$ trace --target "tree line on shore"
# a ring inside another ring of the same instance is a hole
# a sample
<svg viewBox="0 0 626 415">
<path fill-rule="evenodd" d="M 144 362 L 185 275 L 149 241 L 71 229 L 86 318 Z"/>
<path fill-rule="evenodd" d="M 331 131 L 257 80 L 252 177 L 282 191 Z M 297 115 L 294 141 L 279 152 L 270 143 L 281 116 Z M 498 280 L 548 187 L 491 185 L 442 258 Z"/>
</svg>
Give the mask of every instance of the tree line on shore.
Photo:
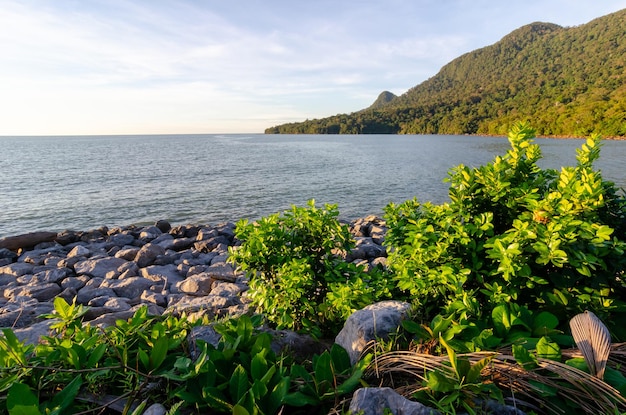
<svg viewBox="0 0 626 415">
<path fill-rule="evenodd" d="M 472 134 L 503 135 L 518 121 L 531 121 L 539 136 L 586 136 L 595 132 L 606 137 L 626 137 L 626 79 L 624 67 L 626 54 L 625 9 L 576 27 L 562 27 L 555 24 L 536 22 L 517 29 L 494 44 L 460 56 L 443 67 L 438 74 L 397 97 L 385 90 L 374 104 L 361 111 L 275 126 L 266 129 L 264 133 L 309 134 Z"/>
</svg>

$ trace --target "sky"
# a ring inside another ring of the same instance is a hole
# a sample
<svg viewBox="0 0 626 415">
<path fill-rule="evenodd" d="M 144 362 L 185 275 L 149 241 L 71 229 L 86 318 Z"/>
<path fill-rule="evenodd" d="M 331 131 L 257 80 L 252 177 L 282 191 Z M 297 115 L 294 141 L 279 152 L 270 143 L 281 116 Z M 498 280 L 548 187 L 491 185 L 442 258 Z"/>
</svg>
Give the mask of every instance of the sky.
<svg viewBox="0 0 626 415">
<path fill-rule="evenodd" d="M 518 27 L 538 21 L 574 27 L 626 7 L 626 0 L 308 0 L 0 0 L 0 136 L 34 135 L 260 133 L 273 125 L 357 111 L 370 105 L 384 89 L 399 95 L 435 75 L 443 65 L 463 54 L 494 43 Z"/>
</svg>

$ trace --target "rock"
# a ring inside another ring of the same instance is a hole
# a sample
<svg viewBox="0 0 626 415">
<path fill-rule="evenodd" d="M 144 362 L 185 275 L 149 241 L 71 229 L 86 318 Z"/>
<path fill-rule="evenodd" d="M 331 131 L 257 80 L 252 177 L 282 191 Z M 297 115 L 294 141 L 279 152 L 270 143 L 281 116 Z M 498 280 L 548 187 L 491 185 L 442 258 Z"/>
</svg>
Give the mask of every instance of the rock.
<svg viewBox="0 0 626 415">
<path fill-rule="evenodd" d="M 179 274 L 175 265 L 174 264 L 159 266 L 161 265 L 155 265 L 140 269 L 140 276 L 144 277 L 157 283 L 163 284 L 164 288 L 168 288 L 173 285 L 183 280 L 183 277 Z"/>
<path fill-rule="evenodd" d="M 127 300 L 120 298 L 110 298 L 105 302 L 103 306 L 110 309 L 118 311 L 127 311 L 131 309 L 131 305 L 129 304 L 128 304 Z"/>
<path fill-rule="evenodd" d="M 379 257 L 383 257 L 387 256 L 386 249 L 382 246 L 375 243 L 371 237 L 356 237 L 356 246 L 348 254 L 345 259 L 348 263 L 356 259 L 366 259 Z"/>
<path fill-rule="evenodd" d="M 78 275 L 85 274 L 94 277 L 100 277 L 105 278 L 107 274 L 112 271 L 116 271 L 128 261 L 120 258 L 110 257 L 105 258 L 89 259 L 76 263 L 73 268 Z"/>
<path fill-rule="evenodd" d="M 134 311 L 130 310 L 126 311 L 117 311 L 111 312 L 110 308 L 109 311 L 90 321 L 91 325 L 103 328 L 115 325 L 117 320 L 127 320 L 134 315 Z"/>
<path fill-rule="evenodd" d="M 166 297 L 162 294 L 146 290 L 141 294 L 140 299 L 142 302 L 146 302 L 155 304 L 162 307 L 166 307 L 167 306 L 167 302 Z"/>
<path fill-rule="evenodd" d="M 0 270 L 0 274 L 5 274 L 14 276 L 19 277 L 28 274 L 32 274 L 33 268 L 34 270 L 34 265 L 32 264 L 21 262 L 17 262 L 1 267 Z"/>
<path fill-rule="evenodd" d="M 9 259 L 10 261 L 9 263 L 15 260 L 18 256 L 15 252 L 10 250 L 6 248 L 0 248 L 0 259 Z"/>
<path fill-rule="evenodd" d="M 159 236 L 163 233 L 158 227 L 154 226 L 143 228 L 139 235 L 139 239 L 146 241 L 151 241 Z"/>
<path fill-rule="evenodd" d="M 31 285 L 20 287 L 20 291 L 18 295 L 23 296 L 34 298 L 41 302 L 49 301 L 59 294 L 62 290 L 58 284 L 54 283 L 44 283 L 46 284 L 35 285 L 31 286 Z"/>
<path fill-rule="evenodd" d="M 101 287 L 111 288 L 118 297 L 124 297 L 128 299 L 133 299 L 138 297 L 146 290 L 154 285 L 154 281 L 141 277 L 131 277 L 117 280 L 107 280 L 102 283 Z"/>
<path fill-rule="evenodd" d="M 68 288 L 63 289 L 63 291 L 56 296 L 64 299 L 68 304 L 72 304 L 72 303 L 74 299 L 77 295 L 77 293 L 76 289 L 71 287 L 66 287 Z"/>
<path fill-rule="evenodd" d="M 132 247 L 131 249 L 130 247 L 128 248 L 121 249 L 114 254 L 115 257 L 118 258 L 124 259 L 128 261 L 133 261 L 136 257 L 140 249 L 136 247 Z"/>
<path fill-rule="evenodd" d="M 166 408 L 161 404 L 157 403 L 150 405 L 143 413 L 143 415 L 166 415 L 168 412 Z"/>
<path fill-rule="evenodd" d="M 96 288 L 85 286 L 77 292 L 76 301 L 78 304 L 82 304 L 87 305 L 92 298 L 101 297 L 115 297 L 116 295 L 114 291 L 110 288 L 103 287 L 101 288 Z"/>
<path fill-rule="evenodd" d="M 0 240 L 0 248 L 4 248 L 15 251 L 22 249 L 32 248 L 41 243 L 53 241 L 57 236 L 57 232 L 34 232 L 30 233 L 2 238 Z"/>
<path fill-rule="evenodd" d="M 215 281 L 208 273 L 204 273 L 190 276 L 176 285 L 182 293 L 198 296 L 204 296 L 209 294 Z"/>
<path fill-rule="evenodd" d="M 225 236 L 219 235 L 205 240 L 201 240 L 195 243 L 194 247 L 197 251 L 204 252 L 210 252 L 217 248 L 221 245 L 229 245 L 229 240 Z M 198 235 L 200 236 L 200 232 Z"/>
<path fill-rule="evenodd" d="M 166 233 L 170 231 L 172 229 L 171 225 L 168 221 L 164 220 L 159 220 L 155 223 L 155 227 L 159 229 L 162 233 Z"/>
<path fill-rule="evenodd" d="M 346 349 L 353 365 L 357 362 L 361 353 L 369 341 L 378 338 L 384 338 L 390 333 L 396 330 L 405 316 L 411 304 L 398 301 L 382 301 L 384 302 L 375 303 L 355 312 L 348 318 L 339 334 L 335 337 L 335 342 Z"/>
<path fill-rule="evenodd" d="M 81 276 L 77 277 L 70 277 L 66 278 L 62 281 L 61 282 L 61 287 L 64 289 L 72 289 L 76 291 L 77 291 L 84 287 L 89 280 L 89 277 L 85 276 Z"/>
<path fill-rule="evenodd" d="M 130 245 L 134 242 L 135 238 L 131 235 L 129 234 L 125 234 L 119 233 L 121 234 L 116 234 L 109 237 L 108 240 L 108 244 L 115 246 L 123 247 L 124 246 Z"/>
<path fill-rule="evenodd" d="M 198 297 L 185 295 L 172 305 L 169 305 L 165 311 L 179 315 L 185 312 L 188 316 L 199 317 L 206 316 L 210 319 L 221 316 L 225 313 L 219 311 L 238 304 L 237 300 L 232 298 L 213 295 L 209 295 L 202 297 Z"/>
<path fill-rule="evenodd" d="M 85 247 L 81 245 L 76 245 L 67 255 L 67 257 L 78 257 L 78 256 L 82 257 L 86 257 L 90 255 L 91 251 Z"/>
<path fill-rule="evenodd" d="M 371 387 L 366 387 L 355 390 L 349 408 L 349 414 L 374 415 L 378 415 L 387 413 L 397 415 L 439 415 L 440 412 L 432 408 L 426 406 L 418 402 L 410 401 L 390 388 L 386 387 L 381 388 Z"/>
<path fill-rule="evenodd" d="M 231 282 L 235 282 L 236 278 L 235 273 L 233 268 L 230 264 L 223 262 L 213 263 L 212 261 L 212 265 L 205 271 L 209 276 L 216 280 Z"/>
<path fill-rule="evenodd" d="M 141 248 L 138 252 L 134 260 L 140 268 L 143 268 L 153 264 L 154 260 L 160 255 L 162 255 L 165 253 L 165 249 L 159 245 L 148 243 Z"/>
<path fill-rule="evenodd" d="M 43 336 L 47 336 L 51 334 L 51 326 L 55 323 L 59 321 L 55 319 L 49 319 L 44 321 L 38 322 L 33 324 L 28 327 L 17 329 L 14 330 L 14 333 L 19 340 L 27 344 L 36 345 L 40 342 L 40 340 Z"/>
</svg>

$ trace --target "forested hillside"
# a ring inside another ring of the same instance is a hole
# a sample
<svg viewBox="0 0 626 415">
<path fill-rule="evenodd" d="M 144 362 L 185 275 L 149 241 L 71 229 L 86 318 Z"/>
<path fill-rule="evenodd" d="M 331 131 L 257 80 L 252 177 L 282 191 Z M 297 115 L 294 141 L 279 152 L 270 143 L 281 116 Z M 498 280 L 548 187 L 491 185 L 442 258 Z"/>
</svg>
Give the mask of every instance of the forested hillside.
<svg viewBox="0 0 626 415">
<path fill-rule="evenodd" d="M 361 111 L 267 128 L 266 133 L 293 133 L 366 134 L 370 133 L 431 134 L 491 134 L 504 135 L 515 121 L 530 121 L 540 136 L 585 136 L 595 132 L 607 137 L 626 136 L 626 9 L 591 21 L 585 25 L 565 28 L 551 23 L 533 23 L 519 28 L 492 45 L 463 55 L 443 67 L 438 74 L 397 97 L 385 91 L 381 94 L 373 105 Z"/>
</svg>

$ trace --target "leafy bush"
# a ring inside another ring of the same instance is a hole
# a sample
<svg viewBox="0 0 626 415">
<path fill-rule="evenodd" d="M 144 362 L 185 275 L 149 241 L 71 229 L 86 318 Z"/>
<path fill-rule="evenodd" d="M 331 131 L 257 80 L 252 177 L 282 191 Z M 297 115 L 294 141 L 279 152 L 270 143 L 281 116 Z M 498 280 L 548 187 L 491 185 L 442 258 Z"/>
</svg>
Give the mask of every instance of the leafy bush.
<svg viewBox="0 0 626 415">
<path fill-rule="evenodd" d="M 158 402 L 170 408 L 170 413 L 177 413 L 180 408 L 197 413 L 225 413 L 270 415 L 294 408 L 327 410 L 358 387 L 367 359 L 352 368 L 347 351 L 336 345 L 328 352 L 311 356 L 311 362 L 294 363 L 288 355 L 278 355 L 272 350 L 270 334 L 257 330 L 263 321 L 262 316 L 244 316 L 214 324 L 214 330 L 222 336 L 216 346 L 198 340 L 196 353 L 192 354 L 186 337 L 197 323 L 190 322 L 185 316 L 149 316 L 146 307 L 139 308 L 129 320 L 117 320 L 115 325 L 102 329 L 82 324 L 81 319 L 86 309 L 56 298 L 54 313 L 48 316 L 58 320 L 53 326 L 53 335 L 44 337 L 38 346 L 26 345 L 18 340 L 12 330 L 4 329 L 0 341 L 0 414 L 33 414 L 104 413 L 113 402 L 123 403 L 123 414 L 140 414 L 150 402 Z"/>
<path fill-rule="evenodd" d="M 253 223 L 243 220 L 237 223 L 235 234 L 242 242 L 241 246 L 230 249 L 230 261 L 235 263 L 249 275 L 249 294 L 254 304 L 278 328 L 305 331 L 318 336 L 332 334 L 352 312 L 379 299 L 390 297 L 390 291 L 382 271 L 377 270 L 367 273 L 363 267 L 343 261 L 341 256 L 354 247 L 354 242 L 347 225 L 339 223 L 337 205 L 325 205 L 323 209 L 317 209 L 312 199 L 305 208 L 295 206 L 281 214 L 273 214 Z"/>
<path fill-rule="evenodd" d="M 552 169 L 541 169 L 536 163 L 542 156 L 539 146 L 533 143 L 534 132 L 527 124 L 517 124 L 509 134 L 510 150 L 503 156 L 498 156 L 489 164 L 476 168 L 460 165 L 450 171 L 450 203 L 435 205 L 414 200 L 386 207 L 386 218 L 389 229 L 386 242 L 390 249 L 389 264 L 394 271 L 398 287 L 410 293 L 427 320 L 443 310 L 446 315 L 470 314 L 480 318 L 485 312 L 487 317 L 498 304 L 511 302 L 551 312 L 562 322 L 579 312 L 590 310 L 609 323 L 620 320 L 608 316 L 626 312 L 626 286 L 624 281 L 626 238 L 626 202 L 612 183 L 604 180 L 600 172 L 593 169 L 593 163 L 600 155 L 600 138 L 593 136 L 578 150 L 576 166 L 562 168 L 560 172 Z M 626 339 L 626 331 L 621 324 L 611 324 L 612 333 L 619 338 Z"/>
</svg>

